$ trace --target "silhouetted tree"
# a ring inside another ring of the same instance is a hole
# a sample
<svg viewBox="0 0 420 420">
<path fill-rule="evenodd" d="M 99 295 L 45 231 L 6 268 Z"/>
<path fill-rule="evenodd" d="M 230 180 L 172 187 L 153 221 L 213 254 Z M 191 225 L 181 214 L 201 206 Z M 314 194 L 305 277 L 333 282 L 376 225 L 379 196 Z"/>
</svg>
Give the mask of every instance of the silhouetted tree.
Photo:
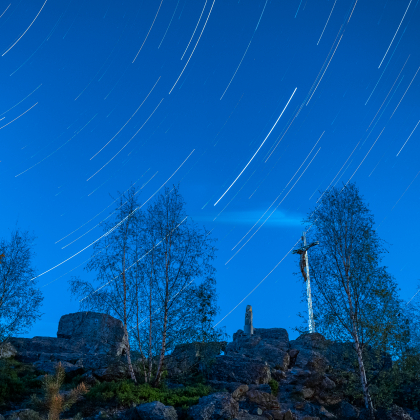
<svg viewBox="0 0 420 420">
<path fill-rule="evenodd" d="M 385 249 L 374 228 L 374 218 L 354 184 L 349 184 L 341 190 L 334 188 L 325 194 L 320 204 L 305 220 L 311 227 L 309 231 L 311 240 L 319 240 L 319 245 L 311 249 L 309 259 L 314 313 L 316 330 L 332 340 L 344 342 L 352 342 L 357 357 L 361 387 L 363 392 L 366 407 L 369 411 L 371 418 L 374 418 L 374 410 L 367 377 L 364 359 L 364 350 L 369 345 L 380 351 L 395 352 L 402 338 L 398 315 L 400 307 L 396 283 L 385 267 L 380 265 Z"/>
<path fill-rule="evenodd" d="M 34 238 L 30 236 L 28 232 L 16 229 L 11 232 L 10 239 L 0 238 L 0 344 L 13 335 L 18 335 L 27 332 L 30 328 L 41 316 L 40 309 L 43 298 L 40 290 L 35 287 L 35 271 L 32 265 L 33 254 L 33 242 Z"/>
</svg>

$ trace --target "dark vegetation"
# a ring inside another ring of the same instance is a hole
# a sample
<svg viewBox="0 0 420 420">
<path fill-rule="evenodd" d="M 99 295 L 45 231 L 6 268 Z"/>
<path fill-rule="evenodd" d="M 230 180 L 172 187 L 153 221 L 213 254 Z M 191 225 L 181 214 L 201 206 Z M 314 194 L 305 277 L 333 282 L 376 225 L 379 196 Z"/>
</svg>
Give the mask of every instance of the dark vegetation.
<svg viewBox="0 0 420 420">
<path fill-rule="evenodd" d="M 42 384 L 40 380 L 36 379 L 42 373 L 35 369 L 32 365 L 20 363 L 13 358 L 7 359 L 0 359 L 0 412 L 6 411 L 28 399 L 31 395 L 39 392 Z"/>
</svg>

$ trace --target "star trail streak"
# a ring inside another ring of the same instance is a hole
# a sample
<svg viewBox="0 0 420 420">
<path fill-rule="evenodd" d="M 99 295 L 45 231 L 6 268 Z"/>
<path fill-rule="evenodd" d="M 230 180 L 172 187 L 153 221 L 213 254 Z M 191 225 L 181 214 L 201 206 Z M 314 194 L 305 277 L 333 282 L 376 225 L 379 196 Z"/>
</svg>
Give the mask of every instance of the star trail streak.
<svg viewBox="0 0 420 420">
<path fill-rule="evenodd" d="M 277 124 L 286 109 L 294 95 L 297 89 L 296 87 L 295 89 L 288 101 L 282 112 L 269 132 L 255 153 L 241 172 L 233 182 L 223 194 L 216 202 L 214 205 L 215 207 L 218 203 L 230 189 L 236 182 L 254 158 L 265 142 Z"/>
</svg>

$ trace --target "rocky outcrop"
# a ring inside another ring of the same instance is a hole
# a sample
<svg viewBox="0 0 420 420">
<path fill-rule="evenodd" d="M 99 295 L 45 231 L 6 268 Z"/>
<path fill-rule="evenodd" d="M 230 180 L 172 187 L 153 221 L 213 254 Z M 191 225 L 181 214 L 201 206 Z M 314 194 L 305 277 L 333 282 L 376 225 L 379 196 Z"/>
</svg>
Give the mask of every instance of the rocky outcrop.
<svg viewBox="0 0 420 420">
<path fill-rule="evenodd" d="M 178 416 L 173 406 L 166 406 L 157 400 L 153 402 L 139 405 L 133 408 L 129 413 L 127 417 L 131 420 L 178 420 Z"/>
<path fill-rule="evenodd" d="M 228 393 L 216 393 L 199 399 L 199 404 L 192 407 L 188 410 L 188 415 L 194 420 L 223 420 L 221 419 L 229 420 L 237 418 L 239 409 L 239 403 Z"/>
<path fill-rule="evenodd" d="M 267 384 L 271 378 L 270 367 L 265 363 L 259 360 L 248 358 L 244 356 L 239 356 L 223 355 L 217 357 L 208 375 L 209 379 L 213 380 L 229 382 L 238 382 L 246 384 Z"/>
<path fill-rule="evenodd" d="M 32 363 L 40 370 L 49 373 L 53 373 L 58 362 L 60 362 L 69 376 L 74 376 L 90 371 L 102 378 L 108 379 L 122 377 L 120 362 L 123 357 L 127 347 L 127 343 L 122 322 L 108 315 L 92 312 L 79 312 L 62 316 L 59 323 L 57 337 L 11 338 L 7 342 L 13 349 L 17 360 L 27 363 Z"/>
<path fill-rule="evenodd" d="M 233 335 L 233 341 L 226 346 L 226 355 L 235 356 L 243 356 L 267 363 L 270 367 L 286 371 L 290 362 L 290 357 L 288 353 L 289 347 L 289 340 L 287 330 L 280 328 L 264 329 L 258 328 L 254 328 L 254 335 L 245 334 L 241 329 Z"/>
<path fill-rule="evenodd" d="M 213 361 L 216 356 L 220 355 L 223 350 L 224 352 L 227 342 L 215 342 L 201 343 L 195 342 L 193 343 L 189 343 L 177 345 L 172 353 L 166 357 L 166 368 L 169 375 L 173 378 L 178 377 L 182 377 L 183 375 L 191 373 L 193 369 L 206 370 L 209 364 Z"/>
</svg>

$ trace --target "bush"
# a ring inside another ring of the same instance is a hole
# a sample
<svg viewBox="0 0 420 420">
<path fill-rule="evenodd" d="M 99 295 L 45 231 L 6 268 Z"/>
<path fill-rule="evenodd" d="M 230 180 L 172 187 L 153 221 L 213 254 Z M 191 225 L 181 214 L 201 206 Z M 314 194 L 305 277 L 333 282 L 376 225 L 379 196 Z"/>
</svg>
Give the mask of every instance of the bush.
<svg viewBox="0 0 420 420">
<path fill-rule="evenodd" d="M 211 391 L 211 387 L 200 384 L 194 386 L 190 386 L 180 389 L 169 390 L 164 387 L 158 388 L 154 388 L 147 384 L 136 385 L 131 381 L 125 380 L 118 382 L 104 382 L 93 386 L 86 396 L 87 399 L 93 402 L 104 403 L 116 402 L 124 406 L 129 406 L 133 403 L 137 404 L 155 401 L 159 401 L 166 405 L 177 407 L 187 407 L 197 404 L 200 397 L 208 395 Z"/>
<path fill-rule="evenodd" d="M 271 389 L 272 394 L 275 396 L 277 396 L 279 389 L 279 384 L 276 380 L 272 379 L 268 383 Z"/>
<path fill-rule="evenodd" d="M 41 387 L 41 381 L 36 379 L 42 372 L 38 371 L 31 365 L 24 364 L 17 361 L 13 358 L 8 359 L 0 359 L 0 407 L 7 407 L 12 403 L 16 403 L 20 402 L 34 393 L 38 392 Z"/>
</svg>

